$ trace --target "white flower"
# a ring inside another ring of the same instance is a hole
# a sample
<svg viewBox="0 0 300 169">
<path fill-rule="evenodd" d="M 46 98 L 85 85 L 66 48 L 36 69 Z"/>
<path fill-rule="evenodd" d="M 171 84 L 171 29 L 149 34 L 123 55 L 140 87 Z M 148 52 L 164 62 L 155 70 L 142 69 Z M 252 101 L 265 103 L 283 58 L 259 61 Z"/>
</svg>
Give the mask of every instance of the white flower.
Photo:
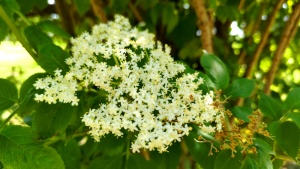
<svg viewBox="0 0 300 169">
<path fill-rule="evenodd" d="M 213 92 L 204 95 L 201 90 L 198 90 L 199 86 L 204 83 L 202 78 L 199 78 L 197 73 L 191 74 L 184 74 L 185 66 L 174 61 L 170 54 L 170 49 L 167 45 L 163 46 L 160 42 L 154 42 L 154 35 L 144 31 L 139 31 L 135 28 L 132 28 L 128 20 L 120 15 L 115 15 L 115 21 L 111 21 L 106 24 L 100 24 L 94 27 L 91 34 L 85 33 L 70 41 L 73 45 L 72 50 L 73 55 L 65 61 L 70 67 L 70 71 L 63 75 L 61 74 L 61 70 L 56 70 L 53 77 L 47 77 L 43 79 L 38 79 L 34 86 L 38 89 L 44 89 L 44 94 L 36 94 L 35 99 L 38 101 L 44 101 L 50 103 L 62 102 L 77 105 L 79 101 L 76 95 L 76 91 L 92 86 L 102 91 L 107 92 L 105 103 L 100 103 L 99 109 L 92 109 L 83 116 L 82 120 L 90 129 L 89 134 L 98 142 L 105 134 L 112 133 L 118 137 L 123 136 L 122 129 L 137 132 L 136 139 L 131 145 L 132 151 L 137 153 L 142 148 L 164 152 L 175 141 L 180 141 L 182 137 L 189 134 L 190 128 L 187 124 L 192 123 L 196 123 L 205 133 L 211 133 L 222 130 L 222 119 L 223 114 L 213 105 L 214 96 Z M 212 126 L 213 122 L 217 123 Z"/>
</svg>

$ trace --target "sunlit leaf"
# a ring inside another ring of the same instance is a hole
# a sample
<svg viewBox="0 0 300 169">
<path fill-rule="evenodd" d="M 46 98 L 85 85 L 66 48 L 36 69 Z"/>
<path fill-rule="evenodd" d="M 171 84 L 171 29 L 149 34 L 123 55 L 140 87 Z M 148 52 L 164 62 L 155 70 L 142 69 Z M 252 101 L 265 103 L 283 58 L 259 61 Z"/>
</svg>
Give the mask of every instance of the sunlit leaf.
<svg viewBox="0 0 300 169">
<path fill-rule="evenodd" d="M 229 83 L 229 78 L 230 80 L 229 74 L 225 65 L 218 57 L 212 54 L 207 54 L 209 53 L 204 52 L 200 60 L 201 64 L 209 78 L 216 84 L 217 89 L 223 89 L 227 87 Z"/>
<path fill-rule="evenodd" d="M 273 98 L 265 94 L 261 94 L 258 102 L 258 106 L 262 113 L 266 116 L 272 119 L 278 119 L 282 116 L 283 112 L 283 110 L 282 103 L 281 103 Z"/>
<path fill-rule="evenodd" d="M 9 80 L 3 79 L 0 78 L 0 111 L 2 111 L 9 108 L 16 103 L 17 103 L 18 99 L 18 91 L 14 83 L 10 82 Z"/>
<path fill-rule="evenodd" d="M 52 148 L 40 145 L 34 141 L 36 139 L 34 134 L 29 127 L 14 126 L 10 126 L 0 131 L 0 160 L 5 168 L 20 169 L 26 168 L 35 169 L 64 169 L 64 164 L 61 158 L 56 151 Z"/>
</svg>

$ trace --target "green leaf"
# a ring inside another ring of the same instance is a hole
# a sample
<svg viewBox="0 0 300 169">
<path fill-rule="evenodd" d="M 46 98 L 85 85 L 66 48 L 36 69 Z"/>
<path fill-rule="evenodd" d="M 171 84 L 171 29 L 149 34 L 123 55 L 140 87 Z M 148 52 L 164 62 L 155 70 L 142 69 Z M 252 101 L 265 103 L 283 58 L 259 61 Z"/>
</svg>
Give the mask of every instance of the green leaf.
<svg viewBox="0 0 300 169">
<path fill-rule="evenodd" d="M 157 169 L 176 169 L 179 164 L 180 161 L 181 151 L 180 143 L 178 141 L 168 148 L 168 153 L 160 153 L 157 151 L 152 151 L 148 154 L 150 154 L 150 159 L 153 159 L 157 165 L 156 168 Z"/>
<path fill-rule="evenodd" d="M 49 147 L 43 146 L 34 142 L 35 136 L 31 129 L 27 127 L 15 126 L 10 126 L 0 131 L 0 160 L 5 168 L 10 169 L 10 168 L 17 169 L 48 169 L 64 169 L 64 164 L 61 158 L 54 149 Z"/>
<path fill-rule="evenodd" d="M 252 109 L 247 107 L 235 106 L 234 105 L 233 109 L 231 109 L 232 114 L 239 119 L 244 120 L 242 121 L 248 122 L 250 121 L 248 117 L 248 116 L 252 114 Z"/>
<path fill-rule="evenodd" d="M 48 138 L 54 135 L 55 133 L 60 132 L 65 130 L 69 124 L 71 120 L 73 115 L 75 114 L 76 108 L 77 107 L 72 106 L 69 104 L 60 103 L 54 104 L 41 103 L 34 114 L 32 123 L 34 130 L 38 133 L 41 138 Z"/>
<path fill-rule="evenodd" d="M 260 149 L 258 149 L 257 152 L 258 160 L 258 164 L 261 168 L 266 169 L 273 169 L 272 161 L 271 160 L 269 154 L 264 151 Z"/>
<path fill-rule="evenodd" d="M 262 113 L 266 116 L 272 119 L 278 120 L 278 119 L 282 117 L 283 112 L 283 108 L 281 103 L 280 102 L 265 94 L 261 94 L 258 102 L 258 106 Z"/>
<path fill-rule="evenodd" d="M 166 25 L 167 29 L 167 34 L 170 34 L 176 26 L 178 23 L 179 18 L 177 12 L 175 5 L 173 2 L 169 2 L 164 5 L 164 10 L 162 12 L 162 21 L 163 25 Z"/>
<path fill-rule="evenodd" d="M 228 86 L 229 82 L 229 74 L 225 65 L 218 57 L 212 54 L 207 54 L 209 53 L 204 52 L 200 60 L 201 64 L 209 78 L 216 84 L 217 89 L 224 89 Z"/>
<path fill-rule="evenodd" d="M 37 108 L 38 104 L 34 99 L 35 96 L 34 96 L 37 92 L 33 85 L 37 80 L 37 79 L 42 78 L 47 76 L 47 74 L 43 73 L 38 73 L 31 76 L 26 80 L 25 80 L 20 89 L 20 96 L 19 100 L 20 104 L 20 108 L 19 115 L 23 116 L 30 113 L 36 108 Z"/>
<path fill-rule="evenodd" d="M 48 5 L 48 0 L 35 0 L 35 5 L 38 9 L 42 10 L 46 8 L 49 4 Z"/>
<path fill-rule="evenodd" d="M 81 155 L 80 148 L 77 141 L 74 138 L 66 143 L 62 141 L 60 141 L 52 145 L 61 156 L 64 162 L 65 166 L 66 169 L 80 169 L 81 167 L 80 161 Z"/>
<path fill-rule="evenodd" d="M 20 12 L 20 8 L 18 4 L 15 0 L 1 0 L 0 3 L 0 4 L 7 13 L 11 19 L 12 20 L 14 20 L 14 15 L 16 12 Z"/>
<path fill-rule="evenodd" d="M 97 152 L 102 152 L 104 154 L 111 156 L 119 154 L 123 152 L 126 142 L 126 138 L 125 136 L 117 138 L 117 137 L 110 133 L 110 134 L 105 135 L 105 137 L 101 138 L 100 142 L 97 143 Z"/>
<path fill-rule="evenodd" d="M 241 166 L 241 155 L 237 153 L 236 152 L 235 157 L 231 157 L 232 153 L 231 150 L 227 149 L 218 153 L 214 167 L 214 169 L 239 169 Z"/>
<path fill-rule="evenodd" d="M 50 74 L 54 74 L 54 71 L 57 69 L 61 69 L 63 73 L 67 72 L 69 68 L 65 62 L 65 60 L 69 57 L 69 53 L 66 52 L 59 47 L 55 45 L 51 44 L 53 45 L 48 45 L 41 48 L 38 59 L 37 60 L 38 64 L 48 73 Z"/>
<path fill-rule="evenodd" d="M 293 158 L 294 158 L 297 156 L 299 148 L 299 142 L 300 140 L 299 131 L 300 133 L 299 129 L 295 123 L 288 121 L 279 124 L 278 128 L 275 132 L 275 139 L 277 142 L 280 149 L 284 151 L 290 156 Z"/>
<path fill-rule="evenodd" d="M 1 27 L 0 36 L 0 42 L 3 41 L 8 34 L 8 26 L 7 25 L 1 17 L 0 19 L 0 29 Z"/>
<path fill-rule="evenodd" d="M 244 159 L 242 164 L 241 169 L 257 169 L 259 168 L 258 161 L 257 157 L 253 155 L 249 154 L 248 154 L 245 159 Z"/>
<path fill-rule="evenodd" d="M 217 157 L 213 155 L 209 155 L 211 148 L 211 144 L 209 143 L 200 143 L 195 141 L 195 138 L 198 138 L 197 129 L 193 129 L 187 137 L 185 137 L 185 141 L 189 151 L 192 157 L 196 162 L 200 164 L 202 168 L 213 168 L 216 158 Z"/>
<path fill-rule="evenodd" d="M 289 92 L 287 97 L 284 103 L 285 103 L 287 109 L 290 110 L 296 109 L 300 109 L 300 87 L 296 88 L 293 89 Z"/>
<path fill-rule="evenodd" d="M 275 155 L 275 154 L 272 149 L 272 148 L 268 143 L 261 139 L 257 138 L 255 138 L 254 143 L 257 148 L 266 153 L 269 154 Z"/>
<path fill-rule="evenodd" d="M 249 97 L 254 89 L 255 85 L 255 81 L 253 80 L 248 79 L 244 78 L 240 78 L 242 79 L 238 79 L 234 80 L 227 90 L 225 90 L 225 95 L 233 99 L 240 97 L 244 98 Z"/>
<path fill-rule="evenodd" d="M 104 156 L 95 158 L 90 164 L 88 168 L 89 169 L 121 169 L 123 160 L 121 155 L 116 155 L 118 156 Z"/>
<path fill-rule="evenodd" d="M 0 78 L 0 111 L 1 111 L 5 110 L 9 108 L 16 103 L 17 103 L 18 99 L 18 91 L 14 83 L 10 82 L 9 80 Z"/>
<path fill-rule="evenodd" d="M 157 163 L 151 159 L 150 160 L 146 160 L 144 157 L 139 154 L 131 154 L 128 159 L 126 167 L 129 169 L 159 169 Z"/>
<path fill-rule="evenodd" d="M 46 32 L 50 32 L 57 36 L 58 36 L 67 40 L 69 40 L 71 37 L 71 35 L 62 28 L 56 23 L 52 21 L 48 20 L 44 21 L 39 22 L 37 26 L 39 27 Z M 90 2 L 88 1 L 83 1 L 86 2 Z"/>
<path fill-rule="evenodd" d="M 286 116 L 289 118 L 291 118 L 296 125 L 300 128 L 300 113 L 294 112 L 290 113 L 289 112 Z"/>
<path fill-rule="evenodd" d="M 41 48 L 45 47 L 43 46 L 48 46 L 52 44 L 53 44 L 52 40 L 46 33 L 41 30 L 38 26 L 32 25 L 33 26 L 29 26 L 24 29 L 24 34 L 26 38 L 32 47 L 39 53 L 40 53 Z"/>
<path fill-rule="evenodd" d="M 87 0 L 74 0 L 75 5 L 78 12 L 80 16 L 83 16 L 90 8 L 90 2 L 89 0 L 85 1 Z"/>
</svg>

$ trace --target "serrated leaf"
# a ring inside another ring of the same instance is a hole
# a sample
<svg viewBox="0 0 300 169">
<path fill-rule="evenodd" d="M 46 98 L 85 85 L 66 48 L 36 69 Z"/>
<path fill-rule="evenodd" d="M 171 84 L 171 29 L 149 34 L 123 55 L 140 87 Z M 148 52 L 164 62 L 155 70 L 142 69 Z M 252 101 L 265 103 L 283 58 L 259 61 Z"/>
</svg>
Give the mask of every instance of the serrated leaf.
<svg viewBox="0 0 300 169">
<path fill-rule="evenodd" d="M 69 104 L 60 103 L 54 104 L 41 103 L 34 114 L 32 123 L 34 130 L 38 133 L 41 138 L 48 138 L 54 135 L 55 133 L 60 132 L 66 129 L 69 124 L 71 120 L 73 115 L 75 114 L 76 108 L 77 107 L 72 106 Z"/>
<path fill-rule="evenodd" d="M 236 153 L 235 156 L 236 157 L 231 157 L 232 153 L 231 150 L 227 149 L 225 150 L 221 150 L 223 151 L 219 152 L 216 158 L 216 163 L 215 161 L 214 169 L 230 169 L 228 168 L 236 169 L 240 168 L 241 164 L 241 158 L 240 154 Z"/>
<path fill-rule="evenodd" d="M 224 89 L 228 86 L 230 77 L 229 78 L 229 74 L 225 65 L 218 57 L 212 54 L 207 54 L 209 53 L 204 52 L 200 59 L 201 64 L 209 78 L 216 84 L 216 89 Z"/>
<path fill-rule="evenodd" d="M 261 94 L 258 102 L 258 106 L 262 113 L 266 116 L 272 119 L 278 120 L 278 119 L 282 117 L 283 111 L 282 103 L 265 94 Z"/>
<path fill-rule="evenodd" d="M 290 156 L 293 158 L 294 158 L 297 156 L 299 148 L 299 144 L 300 138 L 299 133 L 300 131 L 296 124 L 292 122 L 288 121 L 279 124 L 278 128 L 275 132 L 275 139 L 277 142 L 280 149 L 284 151 Z"/>
<path fill-rule="evenodd" d="M 44 21 L 39 22 L 37 26 L 39 27 L 46 32 L 49 32 L 53 33 L 53 34 L 65 39 L 68 40 L 71 38 L 71 35 L 62 28 L 56 23 L 52 21 L 48 20 Z"/>
<path fill-rule="evenodd" d="M 16 103 L 17 103 L 18 99 L 18 91 L 14 83 L 10 82 L 9 80 L 0 78 L 0 111 L 1 111 L 5 110 L 9 108 Z"/>
<path fill-rule="evenodd" d="M 248 122 L 250 121 L 248 117 L 248 116 L 252 114 L 252 109 L 247 107 L 235 106 L 234 105 L 233 109 L 231 109 L 232 114 L 239 119 L 244 120 L 242 121 Z"/>
<path fill-rule="evenodd" d="M 295 88 L 293 89 L 289 92 L 287 97 L 284 103 L 285 103 L 287 109 L 290 110 L 296 109 L 300 109 L 300 88 L 298 87 L 299 88 Z"/>
<path fill-rule="evenodd" d="M 122 159 L 123 161 L 122 155 L 118 155 L 116 156 L 104 156 L 95 158 L 90 164 L 88 168 L 89 169 L 121 169 L 122 165 Z"/>
<path fill-rule="evenodd" d="M 34 96 L 37 91 L 34 87 L 33 85 L 37 80 L 38 78 L 42 78 L 47 76 L 47 74 L 43 73 L 36 73 L 38 74 L 34 74 L 31 76 L 26 80 L 25 80 L 20 89 L 20 94 L 19 92 L 20 98 L 19 97 L 20 108 L 19 115 L 23 116 L 29 113 L 36 108 L 37 108 L 38 104 L 34 99 Z"/>
<path fill-rule="evenodd" d="M 63 73 L 66 73 L 68 70 L 69 69 L 65 61 L 69 56 L 69 53 L 66 52 L 59 47 L 55 45 L 51 44 L 53 45 L 48 45 L 41 48 L 39 55 L 39 56 L 37 59 L 38 64 L 48 73 L 50 74 L 54 74 L 54 71 L 57 69 L 61 69 Z"/>
<path fill-rule="evenodd" d="M 80 164 L 80 160 L 81 156 L 80 148 L 77 141 L 74 138 L 66 143 L 62 141 L 57 142 L 56 144 L 52 145 L 61 156 L 64 162 L 65 166 L 66 169 L 79 169 L 81 168 Z"/>
<path fill-rule="evenodd" d="M 24 34 L 26 38 L 32 47 L 39 53 L 40 53 L 40 51 L 44 46 L 48 46 L 52 44 L 53 44 L 52 39 L 37 26 L 33 25 L 31 26 L 29 26 L 24 29 Z"/>
<path fill-rule="evenodd" d="M 225 90 L 225 95 L 233 99 L 240 97 L 244 98 L 249 97 L 254 89 L 255 85 L 255 81 L 253 80 L 248 79 L 244 78 L 240 78 L 242 79 L 238 79 L 234 80 L 227 90 Z"/>
<path fill-rule="evenodd" d="M 80 16 L 83 16 L 90 8 L 90 2 L 89 0 L 85 1 L 87 0 L 74 0 L 74 3 L 78 12 Z"/>
<path fill-rule="evenodd" d="M 289 118 L 291 118 L 296 125 L 300 128 L 300 113 L 294 112 L 290 113 L 289 112 L 286 116 Z"/>
<path fill-rule="evenodd" d="M 23 169 L 23 168 L 38 169 L 64 169 L 64 164 L 61 158 L 53 148 L 43 146 L 34 142 L 35 138 L 33 133 L 31 129 L 27 127 L 15 126 L 9 126 L 0 131 L 0 160 L 3 164 L 4 168 Z"/>
</svg>

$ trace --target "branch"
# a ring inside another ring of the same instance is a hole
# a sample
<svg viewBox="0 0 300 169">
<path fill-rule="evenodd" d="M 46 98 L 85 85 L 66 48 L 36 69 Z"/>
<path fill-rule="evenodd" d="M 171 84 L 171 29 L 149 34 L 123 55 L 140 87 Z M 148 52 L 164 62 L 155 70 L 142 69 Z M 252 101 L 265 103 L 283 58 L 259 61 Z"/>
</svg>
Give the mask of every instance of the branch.
<svg viewBox="0 0 300 169">
<path fill-rule="evenodd" d="M 63 0 L 58 0 L 60 1 L 55 1 L 55 6 L 56 10 L 60 17 L 62 22 L 62 24 L 65 29 L 71 36 L 75 36 L 75 32 L 74 30 L 75 26 L 74 25 L 74 21 L 70 12 L 70 5 L 69 5 Z"/>
<path fill-rule="evenodd" d="M 248 23 L 245 29 L 244 28 L 244 32 L 247 38 L 248 37 L 249 37 L 246 43 L 247 44 L 252 44 L 253 42 L 253 36 L 257 31 L 259 27 L 261 24 L 261 19 L 260 19 L 256 21 L 252 21 L 252 19 L 249 24 Z M 243 49 L 239 56 L 238 62 L 239 64 L 243 64 L 245 63 L 245 59 L 247 55 L 247 53 L 245 49 Z M 261 18 L 261 17 L 263 14 L 266 7 L 267 6 L 265 2 L 261 2 L 260 7 L 259 13 L 257 17 L 257 18 Z M 253 22 L 255 23 L 250 23 Z"/>
<path fill-rule="evenodd" d="M 141 15 L 134 5 L 133 5 L 131 1 L 128 3 L 128 5 L 130 9 L 133 13 L 135 17 L 139 22 L 143 22 L 143 19 Z"/>
<path fill-rule="evenodd" d="M 266 27 L 262 35 L 262 37 L 260 43 L 257 48 L 255 52 L 252 60 L 249 65 L 248 65 L 246 70 L 245 77 L 250 78 L 252 77 L 252 74 L 253 70 L 257 63 L 258 59 L 262 52 L 266 44 L 267 44 L 270 33 L 271 28 L 274 23 L 276 19 L 276 13 L 278 12 L 282 5 L 284 1 L 285 0 L 278 0 L 277 3 L 274 8 L 272 12 L 268 17 L 268 19 Z"/>
<path fill-rule="evenodd" d="M 266 78 L 266 82 L 264 91 L 266 94 L 270 94 L 270 87 L 274 80 L 275 74 L 277 70 L 281 59 L 284 52 L 288 45 L 290 41 L 294 35 L 298 27 L 298 24 L 300 16 L 300 2 L 297 2 L 294 7 L 294 9 L 291 15 L 290 14 L 290 18 L 286 24 L 280 39 L 279 42 L 277 49 L 275 52 L 273 59 L 273 62 L 271 68 L 268 73 Z"/>
<path fill-rule="evenodd" d="M 31 46 L 23 35 L 17 27 L 14 22 L 8 15 L 2 6 L 0 4 L 0 16 L 8 26 L 11 30 L 18 40 L 26 50 L 31 56 L 34 60 L 37 60 L 37 56 L 35 52 Z"/>
<path fill-rule="evenodd" d="M 199 23 L 198 28 L 202 31 L 201 40 L 204 51 L 205 50 L 209 53 L 213 53 L 212 33 L 212 30 L 210 25 L 210 21 L 206 10 L 205 5 L 203 0 L 190 0 L 190 2 L 196 13 L 197 18 Z"/>
<path fill-rule="evenodd" d="M 101 22 L 106 23 L 108 20 L 105 13 L 103 9 L 103 4 L 102 0 L 91 0 L 91 4 L 93 12 L 95 15 L 96 16 L 98 17 Z"/>
</svg>

